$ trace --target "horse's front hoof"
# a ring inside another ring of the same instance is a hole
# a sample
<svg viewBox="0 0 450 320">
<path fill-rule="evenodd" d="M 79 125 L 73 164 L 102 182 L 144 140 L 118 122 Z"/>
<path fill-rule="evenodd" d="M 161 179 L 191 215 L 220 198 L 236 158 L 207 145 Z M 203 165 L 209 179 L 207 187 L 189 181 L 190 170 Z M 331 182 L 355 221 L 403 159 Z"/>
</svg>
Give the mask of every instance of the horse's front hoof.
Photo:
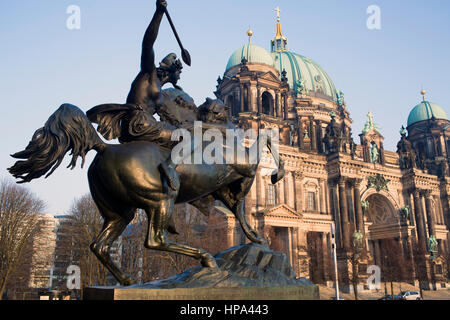
<svg viewBox="0 0 450 320">
<path fill-rule="evenodd" d="M 136 284 L 137 284 L 137 280 L 134 278 L 130 276 L 125 276 L 120 282 L 122 286 L 130 286 Z"/>
<path fill-rule="evenodd" d="M 201 260 L 201 263 L 203 267 L 212 268 L 218 268 L 216 261 L 212 255 L 208 254 L 204 256 L 203 256 Z"/>
</svg>

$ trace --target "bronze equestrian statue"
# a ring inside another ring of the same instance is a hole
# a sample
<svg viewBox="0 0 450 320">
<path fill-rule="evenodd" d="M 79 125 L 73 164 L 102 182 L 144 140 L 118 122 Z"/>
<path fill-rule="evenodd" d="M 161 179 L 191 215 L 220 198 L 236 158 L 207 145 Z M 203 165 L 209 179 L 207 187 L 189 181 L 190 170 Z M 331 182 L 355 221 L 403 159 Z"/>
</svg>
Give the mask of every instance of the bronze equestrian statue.
<svg viewBox="0 0 450 320">
<path fill-rule="evenodd" d="M 104 220 L 103 230 L 89 247 L 122 286 L 134 284 L 135 280 L 121 271 L 110 258 L 109 249 L 133 218 L 137 209 L 144 209 L 148 217 L 148 229 L 144 246 L 149 249 L 166 251 L 183 254 L 200 260 L 204 267 L 217 267 L 212 255 L 200 248 L 196 248 L 170 241 L 165 233 L 176 233 L 172 220 L 173 206 L 178 203 L 189 203 L 207 214 L 208 206 L 218 199 L 234 213 L 248 239 L 256 243 L 267 243 L 249 225 L 244 215 L 243 200 L 253 184 L 262 150 L 258 149 L 258 164 L 174 164 L 171 160 L 171 149 L 175 142 L 171 140 L 172 132 L 181 127 L 191 130 L 195 121 L 206 120 L 205 127 L 230 128 L 229 109 L 219 100 L 208 100 L 197 109 L 177 84 L 182 66 L 174 54 L 168 55 L 161 63 L 159 68 L 155 68 L 153 47 L 166 6 L 166 1 L 158 0 L 156 11 L 144 37 L 142 53 L 141 70 L 132 85 L 126 104 L 110 104 L 98 106 L 85 113 L 75 106 L 65 103 L 49 118 L 44 127 L 37 130 L 25 150 L 11 156 L 21 160 L 7 170 L 22 183 L 44 176 L 49 177 L 60 164 L 67 153 L 71 152 L 72 157 L 69 167 L 74 168 L 78 158 L 82 157 L 82 168 L 87 152 L 94 149 L 97 154 L 88 170 L 89 187 L 93 198 Z M 278 182 L 284 175 L 283 162 L 273 150 L 271 138 L 259 136 L 255 146 L 268 145 L 279 170 L 272 175 L 272 183 Z M 98 131 L 108 140 L 118 138 L 121 144 L 106 144 L 98 135 L 91 122 L 98 123 Z M 172 83 L 174 89 L 160 90 L 165 83 Z M 164 121 L 159 122 L 152 116 L 158 111 Z M 245 148 L 247 154 L 251 151 Z"/>
</svg>

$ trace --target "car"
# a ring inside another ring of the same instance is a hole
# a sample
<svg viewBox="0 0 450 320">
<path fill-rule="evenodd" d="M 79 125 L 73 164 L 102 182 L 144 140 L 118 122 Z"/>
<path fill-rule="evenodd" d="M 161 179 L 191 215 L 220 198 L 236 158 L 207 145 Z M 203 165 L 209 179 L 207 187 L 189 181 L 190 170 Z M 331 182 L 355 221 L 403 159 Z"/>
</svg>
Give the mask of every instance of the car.
<svg viewBox="0 0 450 320">
<path fill-rule="evenodd" d="M 385 295 L 385 296 L 379 299 L 380 300 L 404 300 L 402 296 L 398 295 Z"/>
<path fill-rule="evenodd" d="M 422 298 L 419 292 L 417 291 L 404 291 L 400 293 L 400 295 L 403 299 L 404 300 L 422 300 Z"/>
</svg>

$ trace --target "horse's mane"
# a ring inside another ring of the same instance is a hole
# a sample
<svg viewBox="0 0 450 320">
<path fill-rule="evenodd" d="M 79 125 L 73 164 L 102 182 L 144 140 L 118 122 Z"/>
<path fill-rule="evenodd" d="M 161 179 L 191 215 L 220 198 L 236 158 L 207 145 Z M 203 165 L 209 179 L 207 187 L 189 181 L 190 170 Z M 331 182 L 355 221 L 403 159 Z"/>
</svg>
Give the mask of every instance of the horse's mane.
<svg viewBox="0 0 450 320">
<path fill-rule="evenodd" d="M 187 123 L 192 123 L 198 120 L 198 109 L 195 104 L 194 101 L 188 94 L 181 90 L 173 88 L 162 90 L 162 104 L 158 107 L 156 111 L 162 121 L 169 123 L 174 126 L 181 126 Z"/>
<path fill-rule="evenodd" d="M 230 122 L 229 112 L 228 107 L 224 104 L 222 100 L 218 99 L 212 100 L 214 99 L 207 98 L 204 104 L 201 105 L 198 109 L 198 116 L 199 120 L 209 123 L 218 123 L 222 124 Z M 219 119 L 215 116 L 219 110 L 223 118 Z"/>
</svg>

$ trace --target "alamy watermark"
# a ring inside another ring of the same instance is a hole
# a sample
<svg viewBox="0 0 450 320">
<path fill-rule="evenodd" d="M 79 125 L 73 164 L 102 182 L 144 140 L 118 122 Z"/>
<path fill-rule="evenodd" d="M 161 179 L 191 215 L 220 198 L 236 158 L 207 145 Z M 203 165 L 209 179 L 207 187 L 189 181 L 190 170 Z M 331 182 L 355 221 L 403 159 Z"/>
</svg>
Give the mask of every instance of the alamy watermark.
<svg viewBox="0 0 450 320">
<path fill-rule="evenodd" d="M 371 275 L 368 278 L 366 283 L 370 291 L 371 290 L 379 290 L 381 287 L 381 269 L 379 266 L 375 265 L 369 265 L 367 269 L 367 273 Z"/>
<path fill-rule="evenodd" d="M 81 10 L 79 6 L 75 5 L 71 5 L 67 7 L 66 12 L 69 16 L 66 21 L 66 25 L 67 29 L 72 30 L 80 30 L 81 28 Z"/>
<path fill-rule="evenodd" d="M 66 273 L 68 274 L 66 285 L 69 290 L 73 290 L 75 289 L 79 290 L 81 287 L 81 271 L 79 266 L 75 265 L 70 265 L 67 269 Z"/>
<path fill-rule="evenodd" d="M 171 136 L 172 141 L 182 141 L 173 147 L 171 154 L 171 159 L 174 164 L 194 164 L 223 165 L 221 164 L 253 165 L 258 164 L 263 156 L 264 148 L 267 146 L 276 164 L 279 165 L 279 133 L 278 129 L 262 129 L 258 131 L 251 129 L 246 130 L 237 128 L 229 129 L 224 129 L 212 128 L 204 130 L 203 126 L 209 126 L 209 124 L 204 124 L 200 121 L 195 121 L 192 133 L 186 129 L 181 128 L 174 131 Z M 244 147 L 246 139 L 249 141 L 254 141 L 250 147 Z M 279 167 L 276 165 L 274 171 Z"/>
<path fill-rule="evenodd" d="M 371 5 L 367 8 L 366 12 L 369 16 L 366 21 L 366 25 L 369 30 L 381 30 L 381 8 L 377 5 Z"/>
</svg>

